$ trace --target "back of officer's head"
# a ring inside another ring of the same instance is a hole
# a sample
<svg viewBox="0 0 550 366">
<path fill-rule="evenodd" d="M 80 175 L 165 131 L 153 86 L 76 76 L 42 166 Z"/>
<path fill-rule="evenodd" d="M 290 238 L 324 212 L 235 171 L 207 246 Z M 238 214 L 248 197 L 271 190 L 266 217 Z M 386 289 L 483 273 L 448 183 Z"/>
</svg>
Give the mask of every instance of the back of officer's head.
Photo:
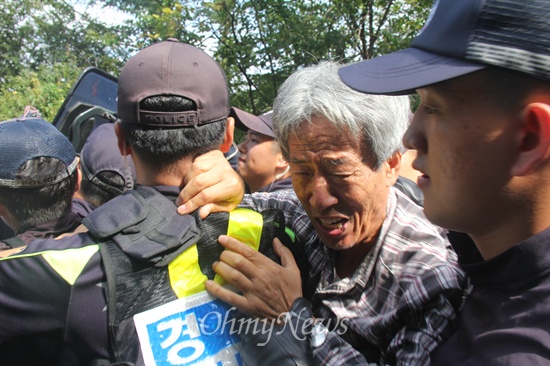
<svg viewBox="0 0 550 366">
<path fill-rule="evenodd" d="M 51 124 L 41 119 L 35 118 L 21 118 L 0 122 L 0 192 L 0 205 L 9 212 L 18 222 L 20 228 L 35 226 L 60 217 L 71 209 L 71 199 L 77 185 L 77 158 L 73 146 L 67 138 Z"/>
<path fill-rule="evenodd" d="M 126 141 L 140 160 L 154 168 L 161 169 L 174 163 L 183 158 L 194 157 L 215 149 L 219 149 L 224 140 L 226 128 L 226 121 L 229 114 L 229 96 L 225 74 L 217 63 L 203 51 L 192 46 L 171 39 L 150 46 L 140 51 L 126 63 L 120 74 L 118 88 L 118 117 L 121 123 Z"/>
<path fill-rule="evenodd" d="M 106 123 L 99 126 L 91 132 L 82 148 L 80 155 L 80 166 L 82 174 L 82 179 L 79 192 L 84 199 L 96 207 L 98 207 L 111 199 L 132 189 L 136 178 L 135 168 L 131 159 L 121 155 L 117 145 L 117 138 L 114 129 L 114 124 L 110 123 Z"/>
</svg>

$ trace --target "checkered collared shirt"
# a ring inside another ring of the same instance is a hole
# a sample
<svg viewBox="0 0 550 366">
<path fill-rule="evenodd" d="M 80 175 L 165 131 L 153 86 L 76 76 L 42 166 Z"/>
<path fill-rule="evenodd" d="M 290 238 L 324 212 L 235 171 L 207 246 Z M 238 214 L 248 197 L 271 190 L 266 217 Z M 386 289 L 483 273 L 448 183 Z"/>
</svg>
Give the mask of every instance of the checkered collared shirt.
<svg viewBox="0 0 550 366">
<path fill-rule="evenodd" d="M 310 265 L 309 278 L 314 278 L 317 284 L 312 301 L 314 314 L 319 319 L 323 319 L 329 331 L 324 342 L 314 349 L 315 363 L 323 365 L 380 364 L 419 365 L 429 364 L 431 353 L 454 332 L 453 324 L 458 310 L 462 304 L 468 287 L 466 277 L 456 262 L 456 256 L 441 229 L 431 224 L 425 217 L 421 209 L 396 189 L 392 189 L 388 199 L 387 214 L 376 244 L 351 277 L 340 279 L 334 274 L 333 251 L 325 247 L 316 233 L 303 207 L 292 190 L 246 195 L 241 205 L 259 210 L 278 207 L 284 211 L 287 224 L 305 247 Z"/>
</svg>

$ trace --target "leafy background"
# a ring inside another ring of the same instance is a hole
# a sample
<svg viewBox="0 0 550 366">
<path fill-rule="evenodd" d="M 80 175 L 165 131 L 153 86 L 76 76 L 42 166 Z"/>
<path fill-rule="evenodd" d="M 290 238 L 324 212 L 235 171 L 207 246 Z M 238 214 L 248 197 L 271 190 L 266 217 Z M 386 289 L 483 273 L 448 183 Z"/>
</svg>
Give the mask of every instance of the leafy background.
<svg viewBox="0 0 550 366">
<path fill-rule="evenodd" d="M 329 1 L 275 0 L 238 1 L 224 0 L 202 1 L 145 0 L 70 0 L 4 0 L 0 5 L 0 121 L 20 115 L 27 104 L 38 108 L 46 120 L 52 120 L 77 77 L 87 66 L 97 67 L 117 77 L 124 62 L 138 50 L 155 42 L 172 37 L 204 49 L 218 61 L 227 74 L 233 105 L 257 115 L 269 110 L 280 84 L 296 69 L 325 60 L 332 60 L 347 63 L 370 58 L 406 47 L 421 28 L 431 6 L 432 0 L 335 0 Z"/>
</svg>

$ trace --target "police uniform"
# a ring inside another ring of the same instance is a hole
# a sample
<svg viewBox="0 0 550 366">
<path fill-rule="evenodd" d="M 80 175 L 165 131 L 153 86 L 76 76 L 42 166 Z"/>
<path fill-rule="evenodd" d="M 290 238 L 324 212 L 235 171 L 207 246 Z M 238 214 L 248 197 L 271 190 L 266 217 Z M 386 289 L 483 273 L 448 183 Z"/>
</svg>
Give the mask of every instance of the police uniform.
<svg viewBox="0 0 550 366">
<path fill-rule="evenodd" d="M 131 319 L 134 314 L 151 306 L 150 300 L 140 302 L 136 309 L 127 310 L 131 304 L 111 303 L 119 290 L 113 287 L 121 284 L 129 294 L 120 298 L 145 298 L 141 291 L 161 288 L 162 296 L 148 295 L 154 305 L 202 292 L 206 278 L 222 281 L 211 270 L 212 261 L 217 259 L 223 248 L 217 242 L 216 228 L 209 233 L 205 226 L 209 219 L 203 221 L 196 215 L 177 215 L 174 202 L 179 192 L 179 187 L 150 187 L 138 186 L 135 190 L 115 198 L 92 212 L 83 222 L 91 232 L 76 235 L 58 240 L 38 240 L 30 244 L 24 251 L 0 260 L 0 350 L 3 365 L 40 364 L 53 364 L 61 349 L 68 348 L 77 355 L 80 363 L 86 364 L 95 359 L 113 359 L 113 344 L 121 342 L 135 362 L 141 357 L 134 341 L 126 342 L 125 338 L 136 339 L 134 334 L 125 333 L 122 337 L 115 329 L 108 329 L 108 324 L 122 324 L 135 333 Z M 274 235 L 281 236 L 285 223 L 277 221 L 283 216 L 273 215 L 270 223 L 265 222 L 266 216 L 249 210 L 233 213 L 224 213 L 225 233 L 250 239 L 249 244 L 272 257 L 271 239 Z M 107 286 L 107 272 L 120 270 L 125 264 L 139 271 L 158 270 L 160 281 L 152 284 L 143 282 L 130 289 L 136 279 L 149 277 L 130 273 L 131 281 L 110 278 Z M 20 353 L 31 345 L 45 343 L 49 345 L 42 354 L 28 352 Z M 210 245 L 206 251 L 197 242 L 206 242 Z M 125 313 L 113 318 L 114 308 Z M 116 254 L 122 253 L 123 262 L 117 262 Z M 210 215 L 213 221 L 217 215 Z"/>
</svg>

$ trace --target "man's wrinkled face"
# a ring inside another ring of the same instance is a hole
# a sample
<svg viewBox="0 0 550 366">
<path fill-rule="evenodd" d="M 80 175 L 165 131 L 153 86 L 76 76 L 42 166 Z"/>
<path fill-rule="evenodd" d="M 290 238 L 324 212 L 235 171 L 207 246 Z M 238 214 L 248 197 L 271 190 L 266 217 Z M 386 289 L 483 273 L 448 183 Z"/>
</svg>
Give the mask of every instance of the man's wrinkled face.
<svg viewBox="0 0 550 366">
<path fill-rule="evenodd" d="M 341 132 L 324 118 L 313 116 L 311 123 L 304 121 L 300 126 L 299 134 L 290 134 L 289 141 L 290 163 L 293 187 L 322 241 L 330 248 L 337 250 L 347 249 L 357 244 L 368 243 L 376 236 L 384 220 L 389 189 L 387 182 L 386 165 L 375 171 L 367 164 L 357 136 L 353 136 L 349 131 Z"/>
</svg>

